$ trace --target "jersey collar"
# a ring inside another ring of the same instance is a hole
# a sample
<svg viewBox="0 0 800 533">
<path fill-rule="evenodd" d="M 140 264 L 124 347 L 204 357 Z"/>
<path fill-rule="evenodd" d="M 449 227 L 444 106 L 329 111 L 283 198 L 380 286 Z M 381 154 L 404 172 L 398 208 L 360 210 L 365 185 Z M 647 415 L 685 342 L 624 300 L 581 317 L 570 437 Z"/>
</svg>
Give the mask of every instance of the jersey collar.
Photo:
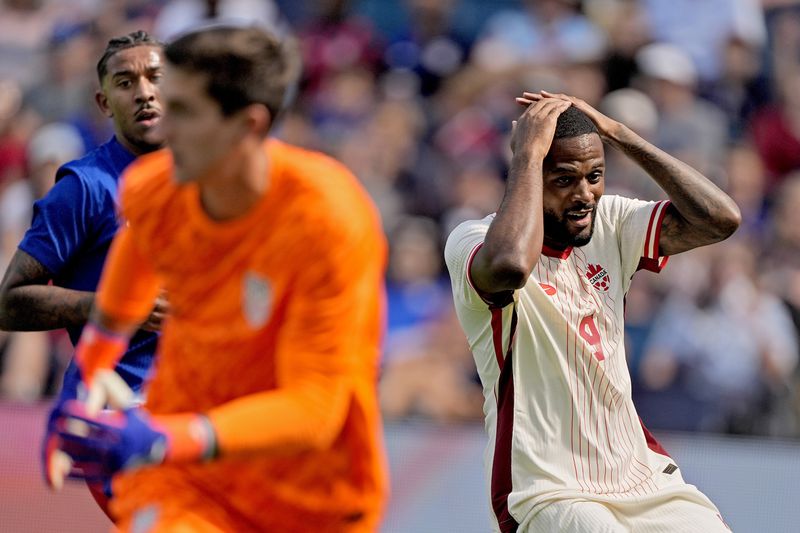
<svg viewBox="0 0 800 533">
<path fill-rule="evenodd" d="M 574 247 L 570 246 L 562 250 L 556 249 L 543 244 L 541 253 L 549 257 L 560 259 L 567 259 L 571 253 Z"/>
</svg>

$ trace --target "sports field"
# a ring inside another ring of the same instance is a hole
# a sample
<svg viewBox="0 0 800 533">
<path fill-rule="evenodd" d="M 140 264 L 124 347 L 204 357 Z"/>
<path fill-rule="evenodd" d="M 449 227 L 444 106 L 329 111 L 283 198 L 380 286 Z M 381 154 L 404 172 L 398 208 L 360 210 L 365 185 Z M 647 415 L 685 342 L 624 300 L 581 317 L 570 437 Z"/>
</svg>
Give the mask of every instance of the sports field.
<svg viewBox="0 0 800 533">
<path fill-rule="evenodd" d="M 386 438 L 392 474 L 392 497 L 384 522 L 383 533 L 437 533 L 447 531 L 466 533 L 486 533 L 489 529 L 488 509 L 484 500 L 484 484 L 481 464 L 485 439 L 481 425 L 475 424 L 443 426 L 425 422 L 393 422 L 386 425 Z M 800 443 L 762 439 L 682 434 L 659 434 L 660 440 L 681 465 L 685 479 L 697 485 L 714 500 L 736 533 L 795 533 L 800 522 L 800 499 L 796 483 L 800 476 Z M 0 402 L 0 533 L 91 533 L 109 531 L 108 523 L 84 488 L 78 485 L 68 486 L 62 493 L 54 494 L 45 489 L 39 470 L 39 442 L 46 413 L 46 404 L 24 406 Z"/>
</svg>

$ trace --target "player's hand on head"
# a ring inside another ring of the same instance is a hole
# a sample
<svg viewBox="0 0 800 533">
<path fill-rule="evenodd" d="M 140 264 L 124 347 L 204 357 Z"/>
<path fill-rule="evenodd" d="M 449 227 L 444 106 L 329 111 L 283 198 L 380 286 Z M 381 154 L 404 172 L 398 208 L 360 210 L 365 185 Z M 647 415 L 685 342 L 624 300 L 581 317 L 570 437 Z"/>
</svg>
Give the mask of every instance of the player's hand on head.
<svg viewBox="0 0 800 533">
<path fill-rule="evenodd" d="M 543 159 L 549 150 L 554 136 L 557 119 L 572 103 L 562 100 L 541 98 L 534 101 L 529 101 L 524 112 L 512 125 L 511 148 L 514 155 L 526 153 Z M 517 101 L 522 100 L 517 97 Z"/>
<path fill-rule="evenodd" d="M 517 103 L 524 106 L 543 100 L 552 99 L 569 102 L 575 107 L 581 111 L 590 118 L 597 128 L 601 137 L 605 139 L 613 139 L 620 123 L 608 117 L 583 100 L 579 98 L 561 93 L 553 93 L 543 90 L 539 92 L 523 92 L 522 96 L 516 98 Z"/>
<path fill-rule="evenodd" d="M 156 298 L 152 311 L 145 321 L 141 326 L 141 329 L 153 332 L 157 332 L 161 330 L 163 323 L 169 312 L 169 303 L 166 292 L 162 290 Z"/>
</svg>

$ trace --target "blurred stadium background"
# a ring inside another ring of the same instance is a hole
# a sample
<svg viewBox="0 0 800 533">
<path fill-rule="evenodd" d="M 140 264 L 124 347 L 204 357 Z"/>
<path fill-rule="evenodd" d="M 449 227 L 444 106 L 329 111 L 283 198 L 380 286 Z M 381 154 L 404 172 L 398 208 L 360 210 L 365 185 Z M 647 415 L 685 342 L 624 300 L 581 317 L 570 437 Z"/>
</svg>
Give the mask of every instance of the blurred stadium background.
<svg viewBox="0 0 800 533">
<path fill-rule="evenodd" d="M 110 126 L 94 108 L 95 64 L 108 38 L 140 28 L 166 39 L 207 18 L 247 20 L 301 36 L 306 68 L 295 102 L 276 133 L 285 140 L 326 151 L 346 163 L 362 181 L 381 209 L 392 249 L 387 283 L 390 307 L 381 383 L 394 490 L 385 525 L 386 532 L 487 531 L 489 522 L 481 466 L 484 444 L 478 387 L 471 358 L 453 313 L 440 251 L 447 234 L 460 221 L 493 212 L 502 197 L 511 121 L 520 113 L 513 99 L 522 89 L 561 91 L 579 96 L 707 174 L 733 196 L 743 211 L 744 226 L 726 243 L 673 258 L 662 275 L 639 274 L 627 298 L 627 339 L 635 399 L 643 419 L 681 464 L 685 478 L 710 494 L 736 532 L 795 532 L 800 522 L 800 372 L 797 365 L 800 324 L 800 3 L 790 0 L 1 0 L 0 5 L 0 267 L 4 268 L 29 222 L 31 203 L 51 186 L 55 167 L 107 140 Z M 0 533 L 105 531 L 107 525 L 81 486 L 56 495 L 45 492 L 39 470 L 38 447 L 48 399 L 72 350 L 62 333 L 0 334 Z M 664 196 L 640 170 L 608 150 L 607 191 L 653 200 Z"/>
</svg>

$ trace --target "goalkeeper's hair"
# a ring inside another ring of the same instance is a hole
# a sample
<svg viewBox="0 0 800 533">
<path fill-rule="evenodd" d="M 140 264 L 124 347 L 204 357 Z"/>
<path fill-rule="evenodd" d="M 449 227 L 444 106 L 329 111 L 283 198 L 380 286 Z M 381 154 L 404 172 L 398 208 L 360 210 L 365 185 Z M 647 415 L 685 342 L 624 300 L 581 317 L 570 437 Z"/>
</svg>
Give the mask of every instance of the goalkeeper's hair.
<svg viewBox="0 0 800 533">
<path fill-rule="evenodd" d="M 125 35 L 113 38 L 109 40 L 103 54 L 99 60 L 96 67 L 98 78 L 101 85 L 107 73 L 107 65 L 109 60 L 117 53 L 123 50 L 139 46 L 146 46 L 163 47 L 163 43 L 154 38 L 144 31 L 138 30 Z"/>
<path fill-rule="evenodd" d="M 208 95 L 219 104 L 223 115 L 229 116 L 252 104 L 263 104 L 270 111 L 272 124 L 287 105 L 300 73 L 300 55 L 296 40 L 288 36 L 281 39 L 261 29 L 254 27 L 215 26 L 188 33 L 166 46 L 165 55 L 171 66 L 187 71 L 204 75 Z"/>
<path fill-rule="evenodd" d="M 570 105 L 557 119 L 556 127 L 554 135 L 554 139 L 574 137 L 586 134 L 598 133 L 597 128 L 588 116 L 576 107 Z"/>
</svg>

